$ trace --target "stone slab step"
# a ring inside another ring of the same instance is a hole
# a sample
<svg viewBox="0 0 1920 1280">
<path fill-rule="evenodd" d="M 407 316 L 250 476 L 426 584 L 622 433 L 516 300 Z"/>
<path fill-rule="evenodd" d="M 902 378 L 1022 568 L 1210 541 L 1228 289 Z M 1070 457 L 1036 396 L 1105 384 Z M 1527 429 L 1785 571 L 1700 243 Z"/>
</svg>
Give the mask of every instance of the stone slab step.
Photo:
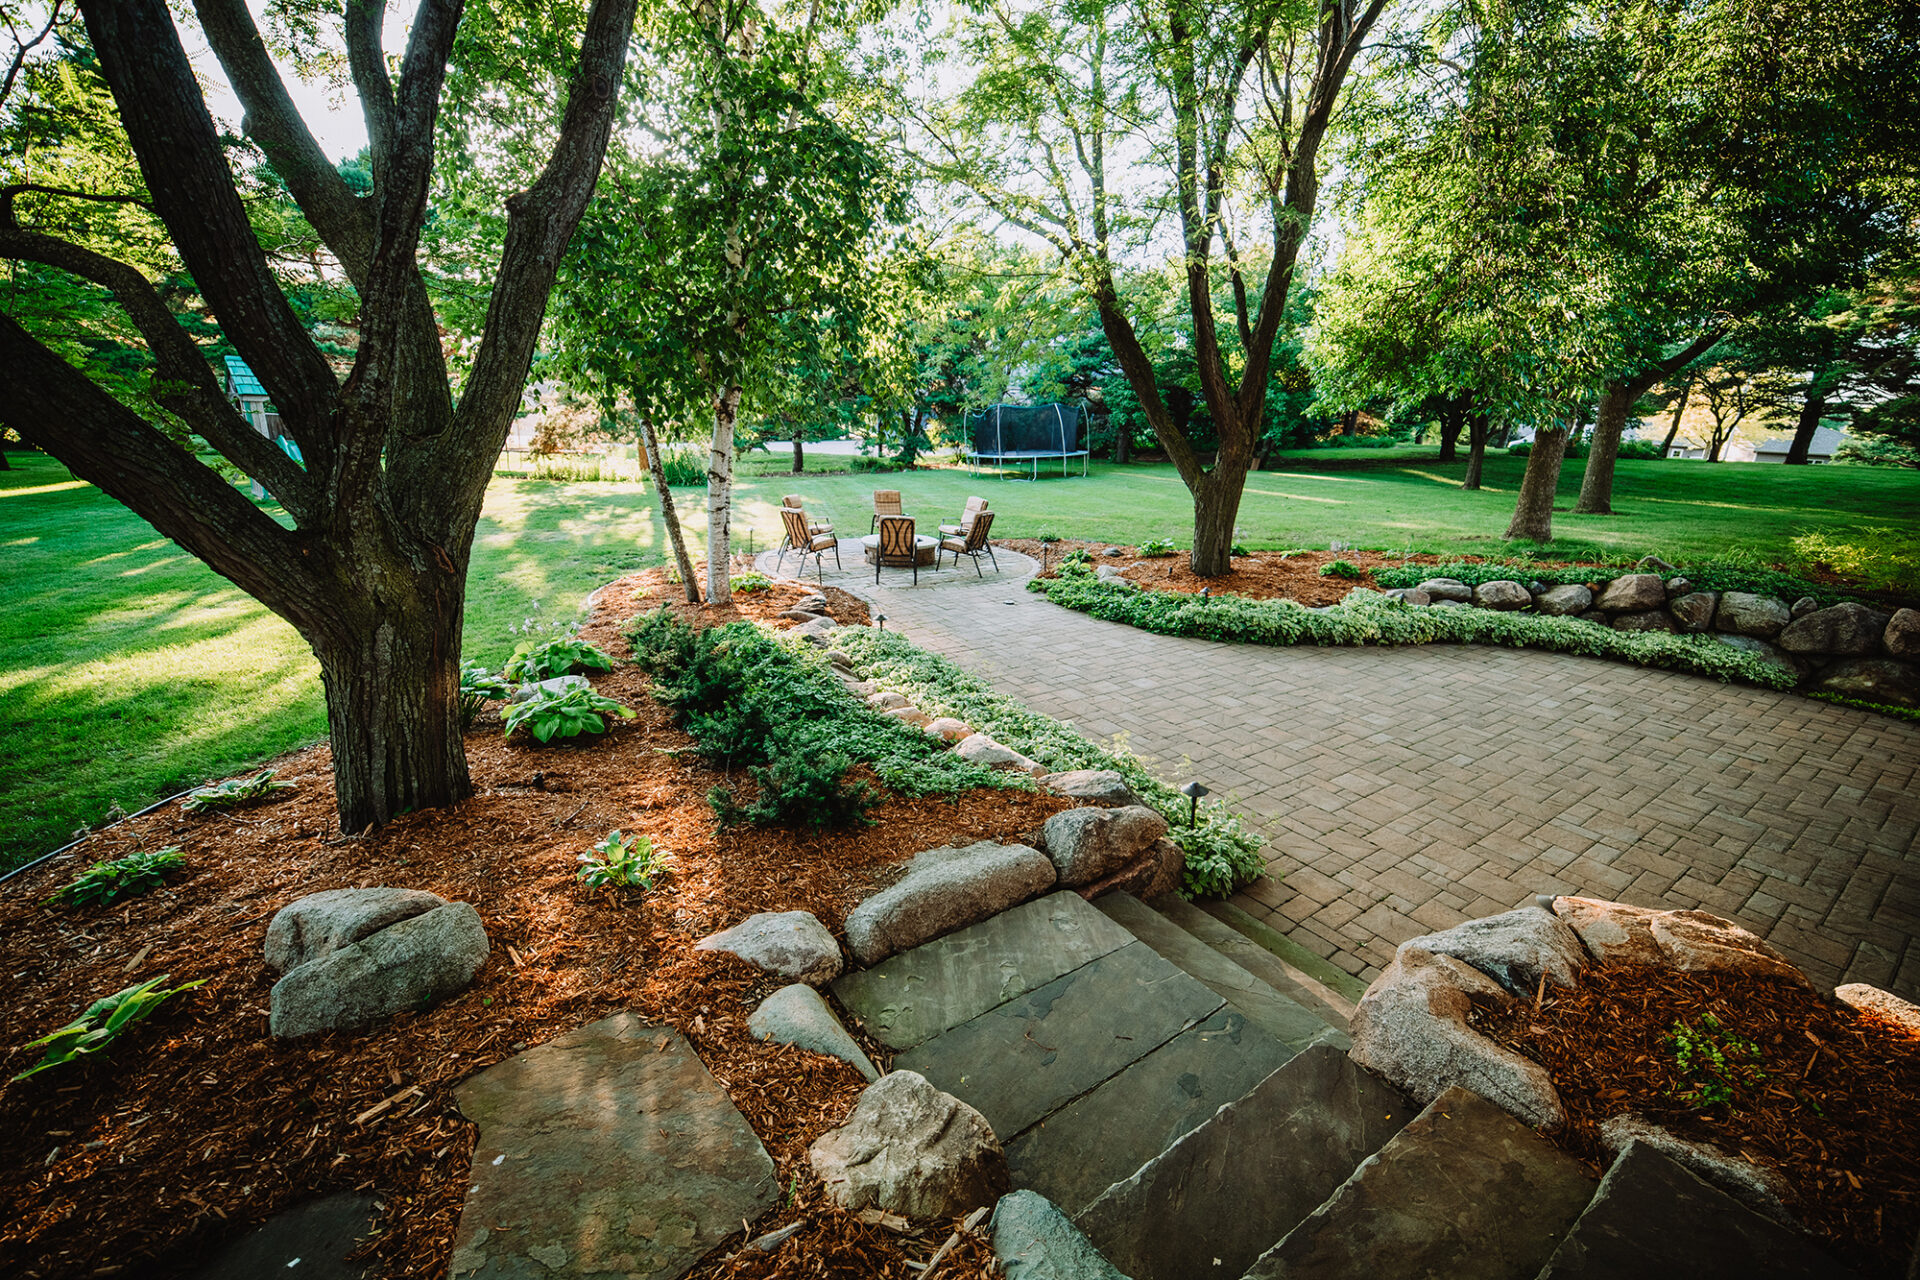
<svg viewBox="0 0 1920 1280">
<path fill-rule="evenodd" d="M 638 1280 L 676 1280 L 730 1235 L 777 1203 L 779 1188 L 774 1163 L 730 1098 L 679 1033 L 625 1012 L 587 1025 L 477 1073 L 454 1090 L 461 1111 L 478 1125 L 467 1197 L 456 1233 L 449 1275 L 487 1280 L 620 1276 Z"/>
<path fill-rule="evenodd" d="M 1124 893 L 1109 893 L 1093 904 L 1156 952 L 1207 986 L 1255 1025 L 1296 1051 L 1327 1040 L 1334 1032 L 1332 1027 L 1309 1009 L 1283 995 L 1151 907 Z"/>
<path fill-rule="evenodd" d="M 1322 983 L 1279 959 L 1276 955 L 1196 905 L 1172 894 L 1151 900 L 1147 904 L 1291 1000 L 1308 1009 L 1339 1032 L 1346 1032 L 1354 1007 L 1352 1002 Z M 1344 1050 L 1351 1045 L 1344 1033 L 1329 1042 Z"/>
<path fill-rule="evenodd" d="M 836 980 L 830 987 L 840 1003 L 876 1041 L 895 1049 L 908 1049 L 997 1006 L 1044 985 L 1133 941 L 1133 937 L 1072 892 L 1062 891 L 1025 904 Z"/>
<path fill-rule="evenodd" d="M 1332 1046 L 1314 1046 L 1291 1061 L 1100 1196 L 1074 1217 L 1077 1225 L 1108 1259 L 1135 1280 L 1208 1280 L 1237 1275 L 1316 1208 L 1366 1159 L 1407 1125 L 1417 1109 L 1400 1091 L 1362 1070 Z"/>
<path fill-rule="evenodd" d="M 1628 1280 L 1657 1275 L 1684 1275 L 1693 1280 L 1844 1280 L 1855 1275 L 1798 1233 L 1743 1206 L 1667 1156 L 1640 1142 L 1631 1142 L 1612 1164 L 1593 1198 L 1540 1275 L 1540 1280 Z"/>
<path fill-rule="evenodd" d="M 1427 1277 L 1472 1277 L 1476 1280 L 1532 1280 L 1558 1248 L 1594 1192 L 1595 1182 L 1586 1168 L 1495 1105 L 1456 1085 L 1444 1092 L 1365 1162 L 1318 1208 L 1251 1265 L 1245 1280 L 1423 1280 Z"/>
<path fill-rule="evenodd" d="M 1076 1215 L 1076 1222 L 1107 1258 L 1134 1280 L 1209 1280 L 1240 1275 L 1259 1255 L 1310 1214 L 1353 1173 L 1354 1167 L 1401 1131 L 1417 1110 L 1405 1097 L 1328 1045 L 1303 1051 L 1240 1098 L 1228 1104 Z"/>
<path fill-rule="evenodd" d="M 1182 1033 L 1020 1135 L 1006 1148 L 1013 1184 L 1039 1192 L 1071 1216 L 1102 1194 L 1112 1183 L 1128 1177 L 1186 1133 L 1210 1119 L 1221 1106 L 1241 1097 L 1291 1058 L 1293 1052 L 1251 1024 L 1238 1012 L 1224 1007 L 1198 1025 Z"/>
<path fill-rule="evenodd" d="M 220 1251 L 201 1269 L 188 1273 L 196 1280 L 256 1280 L 260 1277 L 285 1275 L 293 1268 L 301 1280 L 362 1280 L 371 1264 L 346 1260 L 362 1238 L 373 1233 L 374 1202 L 371 1196 L 348 1193 L 335 1195 L 282 1212 Z"/>
<path fill-rule="evenodd" d="M 1346 1003 L 1348 1015 L 1364 994 L 1368 984 L 1338 967 L 1230 902 L 1212 900 L 1202 905 L 1203 910 L 1256 943 L 1294 970 L 1304 979 L 1310 979 Z"/>
<path fill-rule="evenodd" d="M 947 1031 L 896 1057 L 893 1068 L 912 1070 L 980 1111 L 1004 1145 L 1039 1121 L 1222 1008 L 1222 999 L 1137 940 Z"/>
</svg>

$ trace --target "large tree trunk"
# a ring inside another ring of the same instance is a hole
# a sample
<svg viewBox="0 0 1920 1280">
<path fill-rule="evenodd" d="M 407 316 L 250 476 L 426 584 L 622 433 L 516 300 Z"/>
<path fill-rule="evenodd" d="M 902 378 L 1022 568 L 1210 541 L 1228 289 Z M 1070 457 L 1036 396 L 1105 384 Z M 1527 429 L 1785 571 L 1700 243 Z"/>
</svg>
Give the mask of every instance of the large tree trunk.
<svg viewBox="0 0 1920 1280">
<path fill-rule="evenodd" d="M 742 390 L 738 382 L 730 382 L 715 396 L 713 429 L 708 472 L 708 503 L 709 523 L 707 545 L 706 592 L 708 603 L 718 605 L 731 603 L 730 570 L 730 516 L 734 453 L 734 432 Z"/>
<path fill-rule="evenodd" d="M 1809 381 L 1807 394 L 1801 409 L 1792 441 L 1785 461 L 1786 465 L 1808 465 L 1810 446 L 1824 414 L 1827 403 L 1827 389 L 1824 380 L 1827 370 L 1823 368 L 1814 371 Z"/>
<path fill-rule="evenodd" d="M 325 604 L 327 630 L 307 637 L 322 668 L 340 829 L 351 832 L 382 824 L 403 813 L 453 804 L 472 794 L 461 729 L 458 699 L 464 576 L 432 568 L 424 573 L 410 572 L 404 564 L 390 564 L 373 573 L 359 567 L 335 600 Z"/>
<path fill-rule="evenodd" d="M 1504 536 L 1509 540 L 1528 540 L 1542 544 L 1551 542 L 1553 507 L 1569 432 L 1565 425 L 1536 429 L 1513 519 Z"/>
<path fill-rule="evenodd" d="M 1640 391 L 1626 382 L 1614 381 L 1606 384 L 1601 397 L 1589 458 L 1584 472 L 1580 496 L 1573 510 L 1577 514 L 1612 514 L 1610 501 L 1619 450 L 1628 412 Z"/>
<path fill-rule="evenodd" d="M 700 602 L 699 585 L 692 561 L 686 548 L 684 535 L 667 480 L 655 429 L 648 414 L 641 412 L 639 416 L 643 451 L 661 504 L 663 520 L 688 602 L 696 604 Z"/>
<path fill-rule="evenodd" d="M 1234 540 L 1234 527 L 1247 473 L 1247 468 L 1226 468 L 1216 467 L 1205 483 L 1194 491 L 1194 544 L 1190 558 L 1190 566 L 1196 575 L 1206 577 L 1220 576 L 1231 572 L 1231 550 Z"/>
<path fill-rule="evenodd" d="M 1463 489 L 1478 491 L 1482 486 L 1483 470 L 1490 425 L 1484 412 L 1469 411 L 1467 415 L 1470 443 L 1468 461 L 1463 482 Z"/>
<path fill-rule="evenodd" d="M 1114 462 L 1119 465 L 1126 465 L 1130 459 L 1131 430 L 1129 426 L 1122 424 L 1116 426 L 1114 442 Z"/>
<path fill-rule="evenodd" d="M 0 442 L 0 471 L 11 470 L 11 464 L 9 458 L 8 460 L 4 442 Z"/>
<path fill-rule="evenodd" d="M 792 450 L 793 458 L 791 470 L 791 474 L 799 475 L 804 473 L 804 453 L 801 428 L 795 427 L 792 442 Z"/>
<path fill-rule="evenodd" d="M 1443 413 L 1440 425 L 1440 445 L 1439 462 L 1451 462 L 1457 460 L 1457 442 L 1465 424 L 1464 414 L 1450 405 Z"/>
</svg>

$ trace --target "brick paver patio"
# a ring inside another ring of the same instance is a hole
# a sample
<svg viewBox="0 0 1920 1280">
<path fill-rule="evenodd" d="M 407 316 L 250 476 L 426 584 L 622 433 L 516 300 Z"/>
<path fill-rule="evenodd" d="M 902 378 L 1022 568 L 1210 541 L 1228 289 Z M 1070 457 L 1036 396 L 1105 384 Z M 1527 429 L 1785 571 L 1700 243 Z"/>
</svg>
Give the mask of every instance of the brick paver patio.
<svg viewBox="0 0 1920 1280">
<path fill-rule="evenodd" d="M 1197 778 L 1263 822 L 1272 871 L 1239 904 L 1351 972 L 1371 978 L 1402 940 L 1558 891 L 1725 914 L 1768 938 L 1823 982 L 1866 981 L 1920 999 L 1920 861 L 1913 852 L 1920 823 L 1920 727 L 1787 694 L 1571 656 L 1490 648 L 1280 649 L 1160 637 L 1056 607 L 1023 589 L 1032 562 L 1001 552 L 1002 577 L 966 588 L 942 569 L 938 588 L 914 590 L 849 571 L 837 583 L 871 596 L 895 627 L 1037 709 L 1101 738 L 1121 734 L 1168 778 Z"/>
</svg>

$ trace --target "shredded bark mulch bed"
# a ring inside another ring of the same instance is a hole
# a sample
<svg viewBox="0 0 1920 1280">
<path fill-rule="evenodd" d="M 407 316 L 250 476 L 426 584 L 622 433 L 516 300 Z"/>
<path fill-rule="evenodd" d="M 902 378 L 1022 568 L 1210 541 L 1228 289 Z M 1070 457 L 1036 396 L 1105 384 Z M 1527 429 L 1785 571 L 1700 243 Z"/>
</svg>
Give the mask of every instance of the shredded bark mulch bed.
<svg viewBox="0 0 1920 1280">
<path fill-rule="evenodd" d="M 918 1275 L 954 1224 L 902 1235 L 848 1216 L 824 1202 L 804 1158 L 811 1140 L 844 1120 L 865 1081 L 840 1061 L 751 1039 L 746 1017 L 780 981 L 730 957 L 692 953 L 696 939 L 759 911 L 808 909 L 839 935 L 847 912 L 921 848 L 986 839 L 1024 839 L 1072 800 L 1017 790 L 885 801 L 872 827 L 830 835 L 716 826 L 705 794 L 728 777 L 691 754 L 635 667 L 623 666 L 593 684 L 638 712 L 582 746 L 507 743 L 491 714 L 467 738 L 476 796 L 451 810 L 412 813 L 369 835 L 341 839 L 335 827 L 328 749 L 321 745 L 274 762 L 296 791 L 235 814 L 188 818 L 175 806 L 115 826 L 0 888 L 0 957 L 13 994 L 0 1011 L 0 1071 L 10 1077 L 36 1060 L 17 1047 L 69 1021 L 90 1001 L 153 975 L 207 984 L 178 996 L 100 1055 L 0 1087 L 0 1274 L 34 1277 L 180 1274 L 269 1215 L 327 1194 L 358 1190 L 376 1197 L 378 1234 L 367 1249 L 380 1277 L 442 1277 L 447 1268 L 476 1132 L 451 1097 L 457 1082 L 527 1047 L 626 1008 L 682 1031 L 764 1141 L 793 1200 L 753 1226 L 755 1234 L 803 1218 L 810 1226 L 771 1253 L 730 1258 L 740 1241 L 728 1241 L 695 1276 Z M 413 886 L 476 905 L 493 944 L 474 986 L 432 1009 L 359 1030 L 278 1042 L 268 1034 L 264 929 L 279 907 L 323 888 Z M 60 908 L 45 899 L 90 861 L 178 844 L 188 866 L 164 888 L 110 907 Z M 589 891 L 575 881 L 576 858 L 612 829 L 643 832 L 670 853 L 664 882 L 646 894 Z M 609 586 L 586 636 L 623 659 L 615 623 L 674 590 L 656 570 Z M 805 592 L 783 584 L 725 610 L 676 608 L 707 621 L 774 614 Z M 943 1280 L 988 1274 L 978 1235 L 966 1235 L 939 1265 Z M 855 622 L 865 607 L 828 589 L 833 613 Z"/>
<path fill-rule="evenodd" d="M 1374 551 L 1261 551 L 1233 557 L 1231 573 L 1214 579 L 1194 576 L 1185 553 L 1143 558 L 1133 546 L 1064 540 L 1046 545 L 1032 540 L 1002 540 L 997 545 L 1008 546 L 1039 559 L 1045 556 L 1045 577 L 1057 576 L 1052 568 L 1075 550 L 1087 549 L 1096 563 L 1120 565 L 1128 578 L 1147 588 L 1196 594 L 1203 590 L 1258 599 L 1289 599 L 1311 607 L 1336 604 L 1355 587 L 1383 590 L 1373 579 L 1373 570 L 1410 564 L 1479 563 L 1485 558 L 1468 556 L 1404 555 Z M 1361 571 L 1358 577 L 1322 576 L 1320 567 L 1341 560 Z M 1590 567 L 1575 561 L 1541 562 L 1541 567 Z M 1104 554 L 1111 545 L 1124 553 L 1116 557 Z"/>
<path fill-rule="evenodd" d="M 1787 1208 L 1842 1259 L 1866 1274 L 1905 1277 L 1920 1229 L 1920 1040 L 1896 1026 L 1779 978 L 1683 973 L 1653 966 L 1609 965 L 1584 969 L 1577 990 L 1549 987 L 1540 1006 L 1524 999 L 1498 1008 L 1476 1006 L 1470 1021 L 1484 1033 L 1547 1069 L 1570 1119 L 1554 1141 L 1601 1172 L 1607 1160 L 1597 1132 L 1602 1121 L 1624 1113 L 1636 1113 L 1687 1139 L 1701 1141 L 1779 1172 L 1789 1189 Z M 1678 1022 L 1714 1039 L 1709 1017 L 1728 1035 L 1754 1047 L 1756 1056 L 1734 1051 L 1731 1069 L 1711 1075 L 1679 1068 L 1671 1038 Z M 1729 1094 L 1726 1102 L 1695 1106 L 1685 1097 L 1705 1083 L 1719 1082 Z"/>
</svg>

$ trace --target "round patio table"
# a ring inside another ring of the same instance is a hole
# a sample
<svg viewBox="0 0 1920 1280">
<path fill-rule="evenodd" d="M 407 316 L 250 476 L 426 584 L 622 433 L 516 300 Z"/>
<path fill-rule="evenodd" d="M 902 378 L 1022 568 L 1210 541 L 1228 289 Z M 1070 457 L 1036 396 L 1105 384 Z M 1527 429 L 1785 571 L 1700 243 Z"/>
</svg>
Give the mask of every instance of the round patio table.
<svg viewBox="0 0 1920 1280">
<path fill-rule="evenodd" d="M 916 564 L 923 567 L 932 565 L 936 562 L 937 542 L 934 538 L 916 534 L 914 542 Z M 878 534 L 861 537 L 865 559 L 868 564 L 874 564 L 877 559 L 880 539 Z"/>
</svg>

